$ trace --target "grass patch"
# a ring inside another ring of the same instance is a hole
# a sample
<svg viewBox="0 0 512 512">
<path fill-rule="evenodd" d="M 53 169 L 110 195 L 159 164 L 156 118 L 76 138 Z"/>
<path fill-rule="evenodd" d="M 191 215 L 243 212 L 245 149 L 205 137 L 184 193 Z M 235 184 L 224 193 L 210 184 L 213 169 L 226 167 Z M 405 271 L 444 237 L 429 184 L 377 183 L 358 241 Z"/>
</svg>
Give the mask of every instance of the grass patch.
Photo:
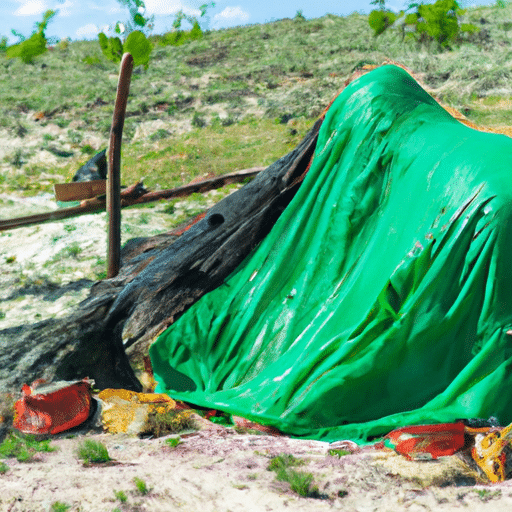
<svg viewBox="0 0 512 512">
<path fill-rule="evenodd" d="M 72 506 L 62 502 L 57 501 L 53 503 L 52 504 L 50 510 L 52 512 L 65 512 L 71 508 L 71 507 Z"/>
<path fill-rule="evenodd" d="M 121 502 L 122 503 L 126 503 L 127 501 L 127 496 L 125 492 L 123 491 L 114 491 L 115 498 Z"/>
<path fill-rule="evenodd" d="M 179 436 L 177 437 L 168 438 L 165 442 L 166 444 L 167 445 L 172 448 L 175 448 L 183 443 L 180 437 Z"/>
<path fill-rule="evenodd" d="M 147 495 L 150 491 L 145 481 L 137 477 L 136 476 L 133 480 L 133 481 L 139 494 L 143 495 L 143 496 Z"/>
<path fill-rule="evenodd" d="M 108 462 L 112 460 L 109 455 L 107 448 L 103 443 L 94 440 L 86 439 L 80 444 L 78 448 L 77 453 L 78 458 L 82 460 L 85 464 L 96 463 L 101 463 Z"/>
<path fill-rule="evenodd" d="M 148 429 L 155 437 L 159 437 L 170 434 L 173 434 L 187 430 L 195 429 L 195 423 L 191 417 L 192 411 L 185 410 L 185 411 L 170 410 L 165 412 L 159 412 L 156 410 L 149 413 L 148 418 Z M 179 443 L 174 446 L 171 444 L 177 442 L 170 439 L 166 441 L 171 447 L 176 447 Z"/>
<path fill-rule="evenodd" d="M 336 456 L 339 458 L 350 454 L 351 452 L 346 450 L 340 449 L 329 449 L 328 451 L 328 455 L 331 456 Z"/>
<path fill-rule="evenodd" d="M 320 497 L 318 487 L 313 483 L 314 478 L 311 473 L 294 469 L 295 467 L 305 465 L 305 460 L 297 458 L 290 454 L 280 454 L 270 460 L 267 470 L 276 472 L 276 480 L 289 483 L 292 491 L 303 497 Z"/>
<path fill-rule="evenodd" d="M 28 462 L 32 460 L 36 453 L 41 452 L 50 452 L 55 451 L 55 447 L 50 446 L 51 440 L 37 440 L 35 436 L 31 435 L 26 435 L 16 432 L 12 432 L 4 439 L 0 445 L 0 458 L 6 459 L 11 458 L 15 458 L 20 462 Z"/>
</svg>

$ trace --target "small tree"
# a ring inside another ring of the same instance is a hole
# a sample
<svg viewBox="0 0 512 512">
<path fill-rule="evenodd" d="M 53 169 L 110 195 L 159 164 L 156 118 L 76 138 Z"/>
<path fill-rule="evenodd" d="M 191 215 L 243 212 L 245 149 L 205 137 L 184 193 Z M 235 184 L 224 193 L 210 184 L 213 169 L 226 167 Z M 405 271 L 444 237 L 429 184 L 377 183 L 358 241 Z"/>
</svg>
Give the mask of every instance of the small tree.
<svg viewBox="0 0 512 512">
<path fill-rule="evenodd" d="M 164 35 L 164 37 L 161 42 L 162 45 L 171 45 L 178 46 L 189 40 L 196 40 L 203 37 L 203 31 L 196 16 L 188 15 L 181 10 L 176 13 L 173 23 L 173 32 Z M 204 4 L 200 6 L 200 18 L 205 17 L 207 10 L 211 7 L 215 7 L 215 3 L 212 2 L 208 4 Z M 191 30 L 187 32 L 183 31 L 182 26 L 183 21 L 187 21 L 192 26 Z"/>
<path fill-rule="evenodd" d="M 373 0 L 370 5 L 376 5 L 378 9 L 371 11 L 369 17 L 368 21 L 370 26 L 374 31 L 375 35 L 377 36 L 381 34 L 396 21 L 397 15 L 385 7 L 385 0 Z"/>
<path fill-rule="evenodd" d="M 154 16 L 148 17 L 145 16 L 146 8 L 143 0 L 117 0 L 120 4 L 128 8 L 130 15 L 130 20 L 125 24 L 118 21 L 114 27 L 114 32 L 120 35 L 127 34 L 124 44 L 118 36 L 108 37 L 103 33 L 98 34 L 99 42 L 102 52 L 106 58 L 116 63 L 120 61 L 123 53 L 128 52 L 132 54 L 133 60 L 135 66 L 142 65 L 147 69 L 153 46 L 144 33 L 144 30 L 149 33 L 153 27 Z"/>
<path fill-rule="evenodd" d="M 10 58 L 20 58 L 24 63 L 28 63 L 32 62 L 33 58 L 46 52 L 47 50 L 47 40 L 45 34 L 46 29 L 49 23 L 56 15 L 59 11 L 51 10 L 47 10 L 43 15 L 42 21 L 35 23 L 34 31 L 31 36 L 27 39 L 20 33 L 12 29 L 12 33 L 20 39 L 19 43 L 11 46 L 6 49 L 6 56 Z"/>
<path fill-rule="evenodd" d="M 456 0 L 438 0 L 433 4 L 426 4 L 410 3 L 405 11 L 401 11 L 398 15 L 384 9 L 384 0 L 375 0 L 371 3 L 380 5 L 383 9 L 371 11 L 369 18 L 369 23 L 376 35 L 380 35 L 398 19 L 403 17 L 402 30 L 402 37 L 414 38 L 421 43 L 434 41 L 443 48 L 447 48 L 460 37 L 461 33 L 473 33 L 479 30 L 474 24 L 459 24 L 460 18 L 466 11 L 460 7 Z M 409 26 L 412 30 L 406 35 L 404 30 Z"/>
</svg>

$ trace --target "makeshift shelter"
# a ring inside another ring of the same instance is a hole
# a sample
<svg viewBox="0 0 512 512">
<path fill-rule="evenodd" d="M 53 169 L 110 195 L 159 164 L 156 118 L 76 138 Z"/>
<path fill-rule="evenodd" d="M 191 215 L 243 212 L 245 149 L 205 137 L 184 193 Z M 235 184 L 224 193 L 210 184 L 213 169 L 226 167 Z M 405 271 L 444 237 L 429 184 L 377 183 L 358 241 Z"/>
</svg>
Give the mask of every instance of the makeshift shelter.
<svg viewBox="0 0 512 512">
<path fill-rule="evenodd" d="M 505 136 L 479 132 L 456 121 L 404 71 L 396 66 L 382 66 L 351 83 L 332 104 L 321 126 L 313 162 L 303 183 L 268 235 L 221 286 L 204 296 L 162 334 L 149 349 L 158 391 L 201 406 L 215 408 L 271 425 L 288 434 L 328 440 L 347 438 L 361 441 L 384 434 L 399 426 L 496 415 L 504 423 L 512 422 L 512 267 L 508 256 L 512 242 L 512 140 Z"/>
</svg>

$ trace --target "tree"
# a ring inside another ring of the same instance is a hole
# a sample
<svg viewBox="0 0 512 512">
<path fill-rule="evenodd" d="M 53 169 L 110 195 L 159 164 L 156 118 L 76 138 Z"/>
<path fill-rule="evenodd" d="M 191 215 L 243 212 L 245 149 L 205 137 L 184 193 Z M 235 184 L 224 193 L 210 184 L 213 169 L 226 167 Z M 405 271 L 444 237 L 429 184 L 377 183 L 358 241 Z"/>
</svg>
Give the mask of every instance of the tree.
<svg viewBox="0 0 512 512">
<path fill-rule="evenodd" d="M 6 56 L 10 58 L 19 58 L 25 63 L 29 63 L 33 61 L 33 58 L 46 52 L 47 50 L 47 40 L 45 34 L 46 29 L 50 21 L 57 15 L 58 11 L 54 10 L 48 10 L 44 12 L 42 21 L 35 23 L 34 31 L 31 36 L 27 39 L 20 33 L 12 29 L 12 33 L 17 36 L 20 40 L 18 44 L 11 46 L 6 49 Z"/>
</svg>

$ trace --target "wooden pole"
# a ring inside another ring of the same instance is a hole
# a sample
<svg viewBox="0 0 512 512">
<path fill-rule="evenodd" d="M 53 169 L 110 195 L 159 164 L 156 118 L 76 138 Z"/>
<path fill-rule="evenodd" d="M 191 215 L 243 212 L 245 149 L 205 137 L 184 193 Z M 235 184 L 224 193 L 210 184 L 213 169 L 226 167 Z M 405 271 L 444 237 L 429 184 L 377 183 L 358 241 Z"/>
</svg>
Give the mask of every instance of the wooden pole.
<svg viewBox="0 0 512 512">
<path fill-rule="evenodd" d="M 120 178 L 122 134 L 133 65 L 133 56 L 129 53 L 125 53 L 122 57 L 114 111 L 110 135 L 107 192 L 108 233 L 107 250 L 107 278 L 115 277 L 119 273 L 121 246 L 121 176 Z"/>
</svg>

